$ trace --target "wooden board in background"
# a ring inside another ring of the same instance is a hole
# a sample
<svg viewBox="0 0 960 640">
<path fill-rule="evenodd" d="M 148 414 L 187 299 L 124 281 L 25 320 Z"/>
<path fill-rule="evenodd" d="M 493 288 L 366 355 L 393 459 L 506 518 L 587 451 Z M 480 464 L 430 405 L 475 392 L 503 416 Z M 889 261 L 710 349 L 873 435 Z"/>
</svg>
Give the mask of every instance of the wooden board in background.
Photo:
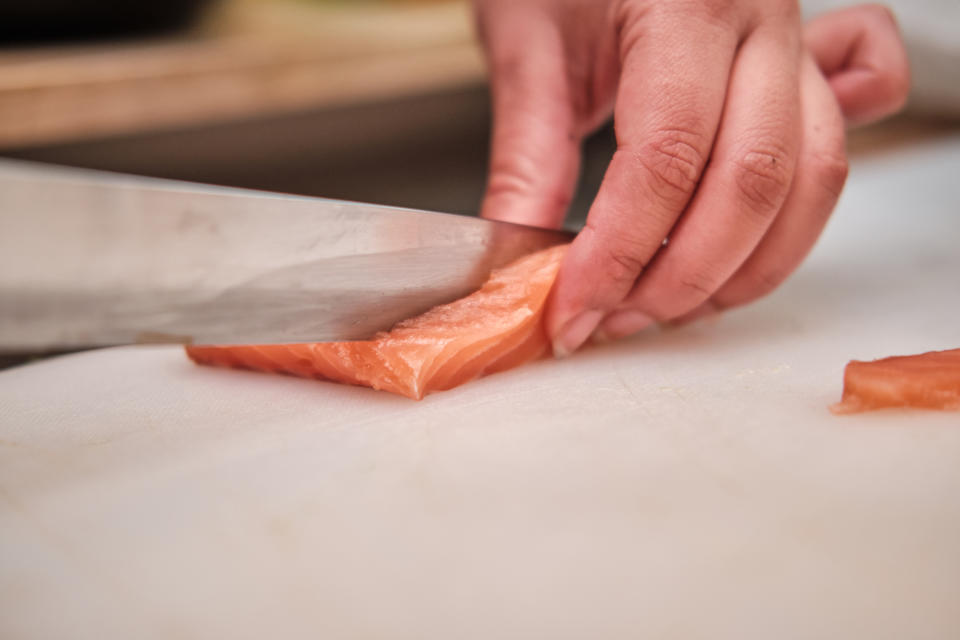
<svg viewBox="0 0 960 640">
<path fill-rule="evenodd" d="M 266 116 L 479 84 L 484 76 L 482 60 L 473 38 L 469 8 L 465 2 L 414 4 L 321 4 L 243 0 L 224 3 L 191 33 L 163 39 L 2 51 L 0 55 L 0 148 L 13 148 Z"/>
</svg>

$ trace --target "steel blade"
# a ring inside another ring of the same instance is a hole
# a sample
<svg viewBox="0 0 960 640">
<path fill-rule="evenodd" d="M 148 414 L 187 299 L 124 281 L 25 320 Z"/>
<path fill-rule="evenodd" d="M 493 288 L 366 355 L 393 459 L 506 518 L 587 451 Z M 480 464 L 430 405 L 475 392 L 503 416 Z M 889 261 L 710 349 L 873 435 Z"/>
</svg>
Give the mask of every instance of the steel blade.
<svg viewBox="0 0 960 640">
<path fill-rule="evenodd" d="M 465 295 L 482 283 L 491 270 L 527 253 L 571 239 L 570 234 L 460 216 L 357 203 L 208 186 L 0 160 L 0 348 L 7 351 L 108 345 L 152 341 L 235 344 L 351 340 L 364 338 L 431 307 Z"/>
</svg>

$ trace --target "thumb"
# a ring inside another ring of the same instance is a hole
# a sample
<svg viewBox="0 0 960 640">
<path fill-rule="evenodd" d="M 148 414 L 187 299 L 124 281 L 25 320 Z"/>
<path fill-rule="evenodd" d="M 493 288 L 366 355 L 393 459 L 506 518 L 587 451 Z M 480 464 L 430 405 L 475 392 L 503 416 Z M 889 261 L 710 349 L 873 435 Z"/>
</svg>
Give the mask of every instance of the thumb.
<svg viewBox="0 0 960 640">
<path fill-rule="evenodd" d="M 561 35 L 552 25 L 542 19 L 522 20 L 512 11 L 509 19 L 493 17 L 482 25 L 491 79 L 493 123 L 489 176 L 481 213 L 482 217 L 544 227 L 560 227 L 574 191 L 579 170 L 580 135 L 575 129 L 575 121 L 567 79 Z"/>
</svg>

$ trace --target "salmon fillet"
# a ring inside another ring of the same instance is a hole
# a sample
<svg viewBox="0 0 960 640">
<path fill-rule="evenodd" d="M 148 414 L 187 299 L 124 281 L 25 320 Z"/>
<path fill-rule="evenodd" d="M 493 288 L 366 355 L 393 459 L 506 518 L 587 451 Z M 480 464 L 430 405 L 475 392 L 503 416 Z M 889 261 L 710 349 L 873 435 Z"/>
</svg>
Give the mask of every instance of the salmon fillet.
<svg viewBox="0 0 960 640">
<path fill-rule="evenodd" d="M 891 357 L 870 362 L 851 361 L 845 369 L 842 401 L 832 406 L 831 410 L 838 414 L 854 413 L 883 408 L 904 407 L 960 411 L 960 348 L 909 356 Z"/>
<path fill-rule="evenodd" d="M 198 364 L 247 369 L 366 386 L 418 399 L 433 391 L 450 389 L 478 377 L 509 369 L 543 356 L 550 350 L 543 323 L 544 307 L 568 245 L 560 245 L 529 255 L 493 272 L 486 283 L 471 295 L 400 323 L 388 332 L 382 332 L 367 341 L 270 345 L 220 346 L 187 346 L 188 357 Z"/>
</svg>

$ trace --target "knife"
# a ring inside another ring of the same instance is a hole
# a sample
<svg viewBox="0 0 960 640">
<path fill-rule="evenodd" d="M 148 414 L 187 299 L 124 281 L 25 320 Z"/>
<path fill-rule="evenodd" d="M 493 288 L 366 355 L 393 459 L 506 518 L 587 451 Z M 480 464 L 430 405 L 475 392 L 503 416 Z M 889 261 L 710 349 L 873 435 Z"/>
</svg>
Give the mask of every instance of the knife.
<svg viewBox="0 0 960 640">
<path fill-rule="evenodd" d="M 463 296 L 480 286 L 492 270 L 528 253 L 570 240 L 573 234 L 449 214 L 189 183 L 0 159 L 0 351 L 17 352 L 151 342 L 214 344 L 313 342 L 364 339 L 404 319 Z"/>
</svg>

